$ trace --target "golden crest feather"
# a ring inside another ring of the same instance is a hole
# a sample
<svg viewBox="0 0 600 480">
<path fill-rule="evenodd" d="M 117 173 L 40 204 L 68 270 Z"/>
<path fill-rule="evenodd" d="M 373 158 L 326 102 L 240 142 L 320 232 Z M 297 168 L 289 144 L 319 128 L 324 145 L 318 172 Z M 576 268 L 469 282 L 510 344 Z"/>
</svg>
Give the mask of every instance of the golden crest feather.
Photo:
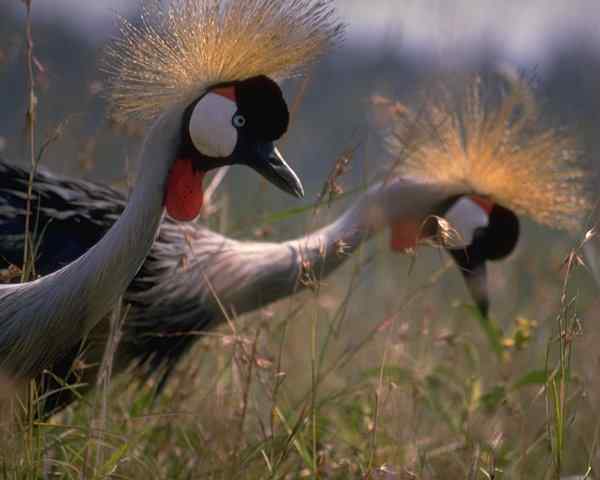
<svg viewBox="0 0 600 480">
<path fill-rule="evenodd" d="M 173 0 L 166 6 L 158 0 L 144 3 L 140 26 L 121 18 L 121 37 L 112 42 L 107 49 L 102 68 L 109 76 L 111 110 L 115 117 L 122 119 L 132 116 L 148 119 L 153 118 L 172 105 L 194 101 L 213 84 L 245 79 L 262 73 L 278 81 L 297 73 L 324 53 L 342 33 L 343 28 L 335 19 L 331 0 Z"/>
<path fill-rule="evenodd" d="M 404 105 L 383 100 L 392 116 L 391 132 L 386 139 L 388 149 L 397 164 L 395 169 L 399 174 L 419 177 L 438 182 L 466 184 L 473 193 L 489 197 L 499 204 L 520 214 L 528 215 L 537 222 L 553 227 L 570 230 L 580 226 L 592 204 L 589 185 L 590 175 L 580 166 L 581 154 L 576 137 L 566 130 L 543 126 L 534 95 L 527 81 L 512 75 L 503 75 L 503 87 L 494 92 L 487 88 L 481 76 L 455 77 L 455 82 L 437 86 L 424 97 L 423 106 L 414 111 Z"/>
</svg>

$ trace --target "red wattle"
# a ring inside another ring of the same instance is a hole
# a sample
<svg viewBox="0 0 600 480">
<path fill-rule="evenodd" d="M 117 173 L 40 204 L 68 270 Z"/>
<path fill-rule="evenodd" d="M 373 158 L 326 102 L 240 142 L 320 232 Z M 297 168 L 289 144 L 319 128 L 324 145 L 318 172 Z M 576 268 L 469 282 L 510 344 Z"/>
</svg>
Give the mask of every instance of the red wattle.
<svg viewBox="0 0 600 480">
<path fill-rule="evenodd" d="M 393 251 L 402 252 L 408 249 L 415 248 L 418 240 L 421 236 L 421 225 L 415 222 L 408 221 L 403 223 L 401 222 L 395 223 L 391 225 L 390 248 Z"/>
<path fill-rule="evenodd" d="M 192 160 L 188 158 L 179 158 L 175 160 L 168 177 L 165 199 L 165 205 L 168 215 L 174 219 L 180 221 L 190 221 L 195 219 L 199 215 L 203 202 L 203 190 L 202 185 L 204 172 L 194 170 Z"/>
<path fill-rule="evenodd" d="M 485 197 L 480 196 L 476 195 L 473 195 L 469 197 L 469 198 L 482 209 L 485 213 L 490 214 L 493 208 L 494 204 L 491 200 Z"/>
</svg>

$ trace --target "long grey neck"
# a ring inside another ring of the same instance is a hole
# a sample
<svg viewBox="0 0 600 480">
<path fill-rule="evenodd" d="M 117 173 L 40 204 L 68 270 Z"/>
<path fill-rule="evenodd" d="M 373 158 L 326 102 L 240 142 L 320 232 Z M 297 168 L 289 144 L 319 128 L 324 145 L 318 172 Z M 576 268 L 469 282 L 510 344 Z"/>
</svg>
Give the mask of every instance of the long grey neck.
<svg viewBox="0 0 600 480">
<path fill-rule="evenodd" d="M 328 275 L 347 260 L 360 245 L 374 234 L 390 223 L 411 220 L 420 221 L 435 211 L 437 207 L 451 196 L 467 193 L 464 185 L 437 185 L 412 179 L 402 178 L 386 184 L 375 185 L 366 192 L 343 214 L 334 222 L 315 232 L 300 238 L 282 243 L 253 243 L 237 242 L 223 238 L 220 248 L 215 251 L 210 265 L 201 264 L 204 274 L 211 282 L 213 290 L 219 297 L 221 304 L 239 314 L 254 310 L 306 288 Z"/>
<path fill-rule="evenodd" d="M 71 345 L 75 344 L 109 312 L 132 281 L 150 250 L 162 218 L 164 191 L 169 168 L 174 155 L 175 135 L 178 129 L 178 116 L 172 114 L 163 117 L 156 122 L 145 141 L 137 183 L 125 210 L 119 219 L 100 241 L 83 256 L 55 273 L 29 283 L 3 286 L 0 290 L 0 359 L 3 368 L 7 373 L 21 377 L 30 377 L 37 374 Z"/>
</svg>

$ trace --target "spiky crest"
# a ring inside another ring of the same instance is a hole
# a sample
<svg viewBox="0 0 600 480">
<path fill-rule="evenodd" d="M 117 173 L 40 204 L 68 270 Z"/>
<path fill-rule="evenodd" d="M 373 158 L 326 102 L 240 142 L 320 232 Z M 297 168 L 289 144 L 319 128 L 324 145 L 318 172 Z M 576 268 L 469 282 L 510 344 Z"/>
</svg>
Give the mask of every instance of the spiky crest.
<svg viewBox="0 0 600 480">
<path fill-rule="evenodd" d="M 116 118 L 123 119 L 132 116 L 150 119 L 174 104 L 190 102 L 197 98 L 212 85 L 228 81 L 243 80 L 261 73 L 279 81 L 299 72 L 325 52 L 342 33 L 343 28 L 335 19 L 331 0 L 173 0 L 167 5 L 157 0 L 146 0 L 143 5 L 141 21 L 139 26 L 121 18 L 121 38 L 114 40 L 107 49 L 101 68 L 109 75 L 111 109 Z"/>
<path fill-rule="evenodd" d="M 395 169 L 398 173 L 426 178 L 437 182 L 464 183 L 475 193 L 492 198 L 495 202 L 548 226 L 569 230 L 578 228 L 592 204 L 587 183 L 590 178 L 581 165 L 582 156 L 575 135 L 567 130 L 544 126 L 530 84 L 519 75 L 501 75 L 500 85 L 486 82 L 480 75 L 457 76 L 427 92 L 421 107 L 413 110 L 404 105 L 379 98 L 378 103 L 387 105 L 392 117 L 392 126 L 386 139 L 388 149 L 397 164 Z"/>
</svg>

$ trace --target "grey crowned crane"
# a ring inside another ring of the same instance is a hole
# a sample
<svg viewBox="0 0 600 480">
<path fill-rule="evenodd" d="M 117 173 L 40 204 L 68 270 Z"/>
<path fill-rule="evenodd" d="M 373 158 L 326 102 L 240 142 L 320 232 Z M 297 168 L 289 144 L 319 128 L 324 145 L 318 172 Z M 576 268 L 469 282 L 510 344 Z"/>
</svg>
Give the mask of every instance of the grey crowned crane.
<svg viewBox="0 0 600 480">
<path fill-rule="evenodd" d="M 573 140 L 568 136 L 536 127 L 529 137 L 522 137 L 512 155 L 489 151 L 484 165 L 468 167 L 459 159 L 460 151 L 446 151 L 454 160 L 441 158 L 441 152 L 428 158 L 418 154 L 439 145 L 425 133 L 398 169 L 406 174 L 392 176 L 361 194 L 352 206 L 330 225 L 298 239 L 279 243 L 237 241 L 214 232 L 198 224 L 183 224 L 165 219 L 149 256 L 123 297 L 131 307 L 124 321 L 122 339 L 114 360 L 115 373 L 133 365 L 143 378 L 155 376 L 160 390 L 177 363 L 198 338 L 196 332 L 209 330 L 226 319 L 220 306 L 241 315 L 298 292 L 305 285 L 300 281 L 308 269 L 320 278 L 329 275 L 365 240 L 388 225 L 392 226 L 391 245 L 396 251 L 417 245 L 421 238 L 453 235 L 444 245 L 460 266 L 477 303 L 485 311 L 488 303 L 485 281 L 485 262 L 507 255 L 518 239 L 518 221 L 516 215 L 501 203 L 551 225 L 570 225 L 588 201 L 582 184 L 583 173 L 572 160 Z M 113 223 L 125 206 L 125 197 L 117 191 L 102 185 L 59 177 L 46 172 L 38 172 L 35 184 L 35 212 L 41 233 L 36 266 L 38 273 L 47 274 L 88 249 Z M 27 171 L 0 162 L 0 256 L 12 263 L 20 262 L 22 252 Z M 95 385 L 96 367 L 77 370 L 75 364 L 98 365 L 107 340 L 108 322 L 104 321 L 92 331 L 85 345 L 75 345 L 54 365 L 53 374 L 72 383 Z M 46 399 L 46 412 L 54 411 L 72 400 L 72 391 L 63 391 Z M 391 149 L 397 156 L 401 156 L 396 143 L 404 134 L 400 119 L 395 119 Z M 41 378 L 45 389 L 60 389 L 52 376 Z M 513 191 L 528 184 L 531 200 Z M 434 214 L 447 219 L 431 223 L 426 220 Z M 543 192 L 555 192 L 558 202 L 544 196 Z M 501 120 L 488 111 L 488 120 L 494 124 Z M 83 362 L 75 361 L 81 355 Z"/>
<path fill-rule="evenodd" d="M 447 231 L 455 238 L 446 248 L 460 269 L 468 287 L 482 314 L 487 315 L 489 307 L 486 270 L 486 262 L 504 259 L 515 249 L 520 234 L 519 215 L 526 216 L 544 225 L 572 232 L 581 227 L 592 205 L 590 177 L 581 166 L 581 152 L 576 137 L 564 127 L 554 128 L 545 125 L 529 82 L 507 69 L 489 78 L 471 74 L 456 75 L 426 90 L 419 107 L 413 110 L 404 105 L 380 97 L 377 102 L 384 110 L 391 127 L 386 136 L 388 150 L 395 162 L 395 171 L 400 175 L 423 177 L 439 183 L 465 182 L 471 192 L 448 206 L 443 215 L 449 223 Z M 404 222 L 392 225 L 391 250 L 400 251 L 412 248 L 419 237 L 432 231 L 430 227 L 421 231 L 421 224 Z"/>
<path fill-rule="evenodd" d="M 222 3 L 211 0 L 179 0 L 160 13 L 147 11 L 139 27 L 123 21 L 122 38 L 112 43 L 104 67 L 112 73 L 112 104 L 117 115 L 137 114 L 153 121 L 145 137 L 137 182 L 126 207 L 121 202 L 119 219 L 105 229 L 90 243 L 59 270 L 29 283 L 0 285 L 0 370 L 2 377 L 23 384 L 63 358 L 65 350 L 76 347 L 110 311 L 119 297 L 125 292 L 149 253 L 165 211 L 176 220 L 191 220 L 197 216 L 202 205 L 202 178 L 207 171 L 224 165 L 243 164 L 251 167 L 286 192 L 302 196 L 302 184 L 272 144 L 287 131 L 289 119 L 288 109 L 279 86 L 273 79 L 281 79 L 316 59 L 339 33 L 329 2 L 306 0 L 234 0 Z M 71 234 L 84 230 L 78 225 Z M 151 15 L 156 14 L 156 23 L 151 23 Z"/>
</svg>

